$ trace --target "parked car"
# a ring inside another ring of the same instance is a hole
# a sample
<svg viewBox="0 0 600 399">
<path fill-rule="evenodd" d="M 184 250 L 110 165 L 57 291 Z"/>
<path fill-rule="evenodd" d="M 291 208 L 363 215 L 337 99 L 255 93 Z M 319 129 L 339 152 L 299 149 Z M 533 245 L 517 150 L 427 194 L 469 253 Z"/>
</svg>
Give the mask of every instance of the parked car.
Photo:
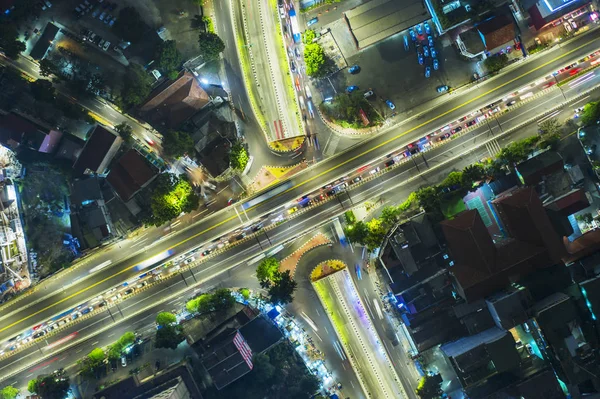
<svg viewBox="0 0 600 399">
<path fill-rule="evenodd" d="M 430 77 L 431 73 L 431 69 L 428 65 L 425 69 L 425 77 L 428 78 Z"/>
<path fill-rule="evenodd" d="M 386 100 L 386 103 L 391 110 L 395 110 L 396 107 L 395 107 L 394 103 L 390 100 Z"/>
<path fill-rule="evenodd" d="M 126 367 L 127 365 L 127 361 L 125 356 L 122 356 L 121 359 L 121 363 L 122 367 Z"/>
<path fill-rule="evenodd" d="M 526 344 L 525 346 L 527 351 L 530 356 L 534 355 L 534 351 L 532 345 L 530 344 Z"/>
<path fill-rule="evenodd" d="M 423 49 L 423 53 L 425 57 L 429 57 L 429 51 L 427 46 L 424 46 Z"/>
<path fill-rule="evenodd" d="M 360 67 L 357 65 L 353 65 L 353 66 L 348 69 L 350 70 L 348 70 L 350 74 L 354 74 L 359 72 L 360 71 Z"/>
<path fill-rule="evenodd" d="M 425 22 L 423 25 L 425 30 L 425 33 L 429 35 L 431 34 L 431 29 L 428 23 L 429 22 Z"/>
<path fill-rule="evenodd" d="M 420 53 L 418 53 L 418 61 L 420 65 L 423 65 L 424 63 L 424 59 L 422 54 Z"/>
<path fill-rule="evenodd" d="M 415 42 L 417 40 L 416 35 L 413 29 L 409 29 L 409 31 L 408 31 L 412 41 Z"/>
<path fill-rule="evenodd" d="M 292 61 L 290 61 L 290 68 L 293 73 L 297 72 L 296 71 L 296 66 L 294 62 Z"/>
<path fill-rule="evenodd" d="M 359 87 L 354 85 L 353 86 L 349 86 L 346 88 L 346 92 L 349 93 L 351 93 L 359 89 Z"/>
<path fill-rule="evenodd" d="M 307 26 L 309 27 L 317 23 L 318 21 L 318 17 L 315 17 L 313 18 L 307 22 Z"/>
<path fill-rule="evenodd" d="M 112 44 L 108 41 L 106 41 L 104 45 L 102 47 L 104 51 L 106 51 L 110 48 L 110 44 Z"/>
<path fill-rule="evenodd" d="M 410 48 L 408 38 L 405 34 L 403 37 L 403 39 L 405 51 L 409 51 Z"/>
<path fill-rule="evenodd" d="M 436 89 L 438 93 L 443 93 L 449 90 L 449 86 L 445 85 L 441 85 L 443 86 L 438 86 Z"/>
<path fill-rule="evenodd" d="M 433 62 L 433 66 L 434 70 L 438 70 L 439 68 L 439 63 L 436 57 L 435 59 L 434 57 Z"/>
<path fill-rule="evenodd" d="M 110 20 L 109 25 L 110 26 L 112 27 L 116 21 L 116 18 L 114 17 Z"/>
<path fill-rule="evenodd" d="M 103 21 L 106 16 L 107 13 L 104 11 L 103 11 L 98 18 L 99 18 L 100 21 Z"/>
<path fill-rule="evenodd" d="M 418 35 L 422 35 L 423 33 L 422 25 L 421 24 L 417 24 L 415 28 L 416 28 Z"/>
<path fill-rule="evenodd" d="M 365 91 L 364 96 L 366 98 L 368 98 L 374 95 L 374 92 L 371 90 L 370 90 L 366 92 Z"/>
<path fill-rule="evenodd" d="M 436 58 L 437 56 L 437 52 L 433 46 L 431 46 L 430 49 L 430 53 L 432 58 Z"/>
</svg>

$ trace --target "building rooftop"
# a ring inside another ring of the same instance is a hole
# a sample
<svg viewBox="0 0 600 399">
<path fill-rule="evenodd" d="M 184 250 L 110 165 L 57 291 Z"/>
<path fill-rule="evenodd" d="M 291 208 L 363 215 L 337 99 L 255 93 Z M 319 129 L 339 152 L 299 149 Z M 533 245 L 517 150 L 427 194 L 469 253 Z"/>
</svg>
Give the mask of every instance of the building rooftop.
<svg viewBox="0 0 600 399">
<path fill-rule="evenodd" d="M 499 14 L 477 25 L 476 28 L 480 33 L 486 49 L 490 51 L 499 47 L 515 39 L 516 32 L 511 16 L 504 14 Z"/>
<path fill-rule="evenodd" d="M 429 19 L 430 15 L 422 1 L 408 0 L 372 0 L 346 12 L 344 16 L 354 38 L 356 44 L 359 49 L 365 48 L 377 42 L 397 33 L 405 30 Z"/>
<path fill-rule="evenodd" d="M 194 75 L 188 72 L 182 72 L 178 78 L 173 81 L 169 80 L 160 85 L 150 94 L 147 102 L 140 107 L 140 112 L 150 123 L 165 126 L 173 129 L 177 128 L 185 121 L 209 103 L 210 97 L 200 85 Z"/>
<path fill-rule="evenodd" d="M 81 175 L 89 171 L 102 174 L 104 171 L 100 171 L 99 169 L 103 163 L 106 163 L 106 158 L 115 144 L 121 145 L 122 139 L 102 126 L 96 125 L 79 156 L 74 164 L 73 168 L 76 175 Z"/>
<path fill-rule="evenodd" d="M 73 206 L 80 207 L 85 205 L 90 201 L 102 200 L 102 194 L 100 189 L 100 185 L 97 177 L 86 177 L 88 178 L 77 179 L 72 182 L 71 187 L 71 203 Z"/>
<path fill-rule="evenodd" d="M 40 60 L 44 58 L 46 53 L 52 42 L 55 38 L 60 29 L 55 25 L 49 22 L 48 22 L 42 34 L 34 46 L 30 53 L 31 57 L 36 60 Z"/>
<path fill-rule="evenodd" d="M 152 167 L 140 153 L 134 149 L 129 149 L 113 166 L 107 177 L 108 181 L 122 200 L 126 202 L 130 200 L 137 192 L 151 181 L 159 172 L 153 167 Z"/>
<path fill-rule="evenodd" d="M 545 151 L 527 160 L 522 162 L 516 166 L 517 174 L 524 184 L 530 185 L 534 185 L 540 182 L 544 176 L 549 175 L 557 171 L 562 169 L 564 164 L 562 156 L 558 153 L 554 151 Z"/>
</svg>

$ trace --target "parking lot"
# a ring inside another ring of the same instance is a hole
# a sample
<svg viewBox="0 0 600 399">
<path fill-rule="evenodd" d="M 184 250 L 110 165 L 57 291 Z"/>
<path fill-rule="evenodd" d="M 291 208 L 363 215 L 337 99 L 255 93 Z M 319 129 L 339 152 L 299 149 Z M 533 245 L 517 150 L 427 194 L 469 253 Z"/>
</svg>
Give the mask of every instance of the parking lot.
<svg viewBox="0 0 600 399">
<path fill-rule="evenodd" d="M 396 106 L 395 113 L 403 113 L 418 105 L 442 95 L 435 89 L 440 86 L 458 87 L 471 81 L 474 72 L 479 71 L 476 63 L 466 61 L 459 55 L 458 51 L 445 36 L 443 41 L 433 35 L 427 35 L 423 30 L 423 34 L 412 41 L 408 32 L 400 33 L 354 54 L 347 58 L 348 69 L 342 70 L 330 78 L 332 84 L 338 92 L 342 92 L 349 86 L 358 86 L 361 92 L 373 91 L 376 95 L 371 97 L 377 110 L 385 116 L 390 116 L 392 112 L 385 104 L 385 100 L 391 100 Z M 437 54 L 438 70 L 434 69 L 427 36 L 432 36 L 433 44 Z M 349 67 L 357 64 L 360 68 L 359 73 L 349 74 Z M 427 67 L 431 68 L 429 79 L 424 75 Z M 404 34 L 408 39 L 408 50 L 405 49 Z M 422 55 L 423 65 L 419 64 L 418 54 Z M 423 54 L 426 46 L 429 56 Z M 327 90 L 327 85 L 320 85 Z"/>
</svg>

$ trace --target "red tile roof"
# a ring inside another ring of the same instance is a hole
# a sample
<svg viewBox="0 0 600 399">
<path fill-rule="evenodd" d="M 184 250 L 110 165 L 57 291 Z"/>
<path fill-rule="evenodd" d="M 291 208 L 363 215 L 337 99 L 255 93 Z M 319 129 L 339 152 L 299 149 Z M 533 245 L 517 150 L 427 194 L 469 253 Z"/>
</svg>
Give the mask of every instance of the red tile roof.
<svg viewBox="0 0 600 399">
<path fill-rule="evenodd" d="M 513 23 L 509 17 L 505 15 L 499 15 L 479 25 L 478 24 L 477 28 L 485 38 L 486 49 L 490 51 L 515 39 L 515 28 Z"/>
<path fill-rule="evenodd" d="M 148 164 L 143 156 L 134 149 L 131 149 L 123 155 L 112 169 L 107 177 L 107 180 L 115 190 L 119 196 L 123 201 L 127 201 L 131 198 L 159 172 Z"/>
<path fill-rule="evenodd" d="M 151 93 L 148 101 L 140 108 L 140 112 L 144 114 L 147 119 L 154 123 L 163 123 L 170 127 L 175 128 L 205 106 L 210 100 L 209 96 L 205 90 L 200 86 L 194 75 L 188 72 L 183 72 L 177 80 L 173 81 L 169 81 L 159 87 Z"/>
</svg>

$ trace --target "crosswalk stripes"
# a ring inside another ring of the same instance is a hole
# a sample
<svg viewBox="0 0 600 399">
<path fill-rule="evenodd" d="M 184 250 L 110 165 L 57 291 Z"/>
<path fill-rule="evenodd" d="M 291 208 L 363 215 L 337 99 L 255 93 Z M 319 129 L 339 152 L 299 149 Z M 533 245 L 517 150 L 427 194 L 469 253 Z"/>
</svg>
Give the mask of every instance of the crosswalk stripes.
<svg viewBox="0 0 600 399">
<path fill-rule="evenodd" d="M 325 156 L 330 156 L 334 154 L 336 150 L 338 144 L 340 140 L 340 136 L 333 134 L 330 135 L 330 139 L 328 142 L 324 151 Z"/>
<path fill-rule="evenodd" d="M 487 143 L 486 142 L 486 147 L 491 157 L 495 157 L 502 149 L 497 141 L 495 139 L 491 141 Z"/>
</svg>

